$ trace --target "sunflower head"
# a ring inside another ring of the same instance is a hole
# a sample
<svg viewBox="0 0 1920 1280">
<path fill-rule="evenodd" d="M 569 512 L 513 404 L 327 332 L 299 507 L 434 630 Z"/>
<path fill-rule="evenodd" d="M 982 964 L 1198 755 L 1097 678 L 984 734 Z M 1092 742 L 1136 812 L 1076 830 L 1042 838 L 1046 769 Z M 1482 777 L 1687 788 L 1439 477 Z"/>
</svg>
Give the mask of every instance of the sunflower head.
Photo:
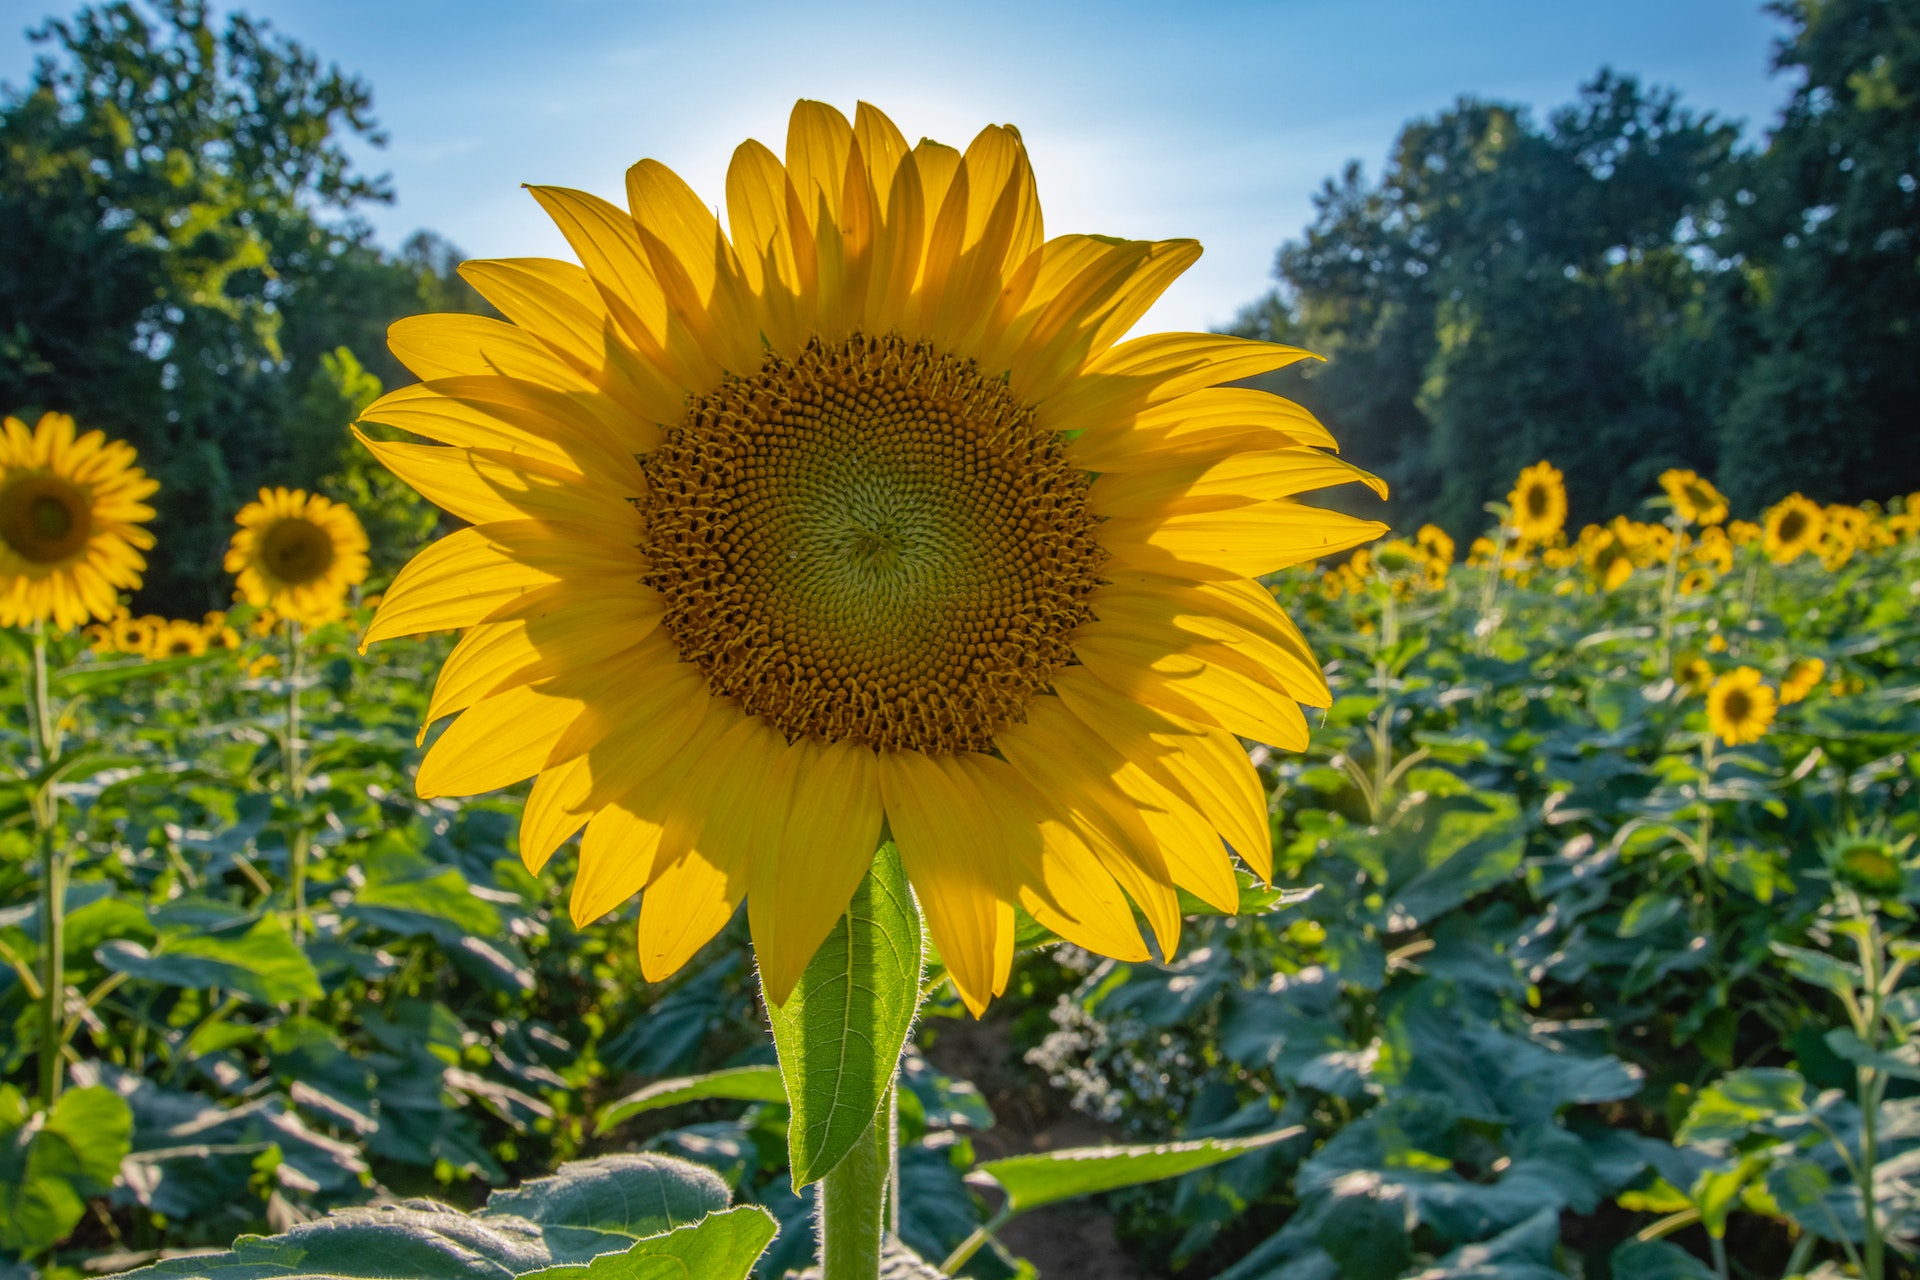
<svg viewBox="0 0 1920 1280">
<path fill-rule="evenodd" d="M 1772 688 L 1764 683 L 1757 668 L 1743 666 L 1721 676 L 1712 684 L 1707 696 L 1707 712 L 1710 731 L 1729 746 L 1755 742 L 1766 733 L 1773 722 L 1777 709 L 1775 693 Z"/>
<path fill-rule="evenodd" d="M 154 542 L 142 524 L 155 514 L 145 501 L 159 486 L 134 465 L 135 451 L 123 442 L 109 442 L 99 430 L 77 435 L 73 419 L 63 414 L 45 414 L 31 432 L 20 419 L 6 418 L 0 436 L 0 627 L 48 621 L 63 629 L 114 616 L 120 591 L 138 588 L 145 562 L 141 552 Z"/>
<path fill-rule="evenodd" d="M 1820 541 L 1825 530 L 1826 515 L 1818 505 L 1796 493 L 1767 509 L 1763 517 L 1762 548 L 1775 564 L 1787 564 L 1814 547 Z"/>
<path fill-rule="evenodd" d="M 1293 349 L 1200 333 L 1120 339 L 1199 251 L 1195 243 L 1045 235 L 1032 170 L 1017 131 L 990 126 L 965 150 L 907 141 L 883 114 L 798 104 L 782 156 L 751 140 L 733 155 L 723 216 L 663 165 L 644 160 L 627 173 L 627 209 L 572 190 L 533 188 L 579 260 L 468 262 L 461 273 L 507 317 L 419 316 L 393 326 L 394 352 L 424 380 L 370 406 L 363 419 L 434 443 L 362 439 L 401 478 L 471 525 L 426 549 L 392 583 L 366 639 L 467 627 L 440 676 L 428 718 L 459 713 L 418 773 L 421 794 L 474 794 L 536 775 L 520 845 L 531 868 L 581 832 L 574 916 L 590 921 L 639 892 L 642 971 L 655 980 L 674 971 L 746 901 L 765 989 L 780 1002 L 840 914 L 889 830 L 960 994 L 978 1011 L 1006 980 L 1015 905 L 1081 945 L 1112 956 L 1145 956 L 1135 905 L 1168 954 L 1178 934 L 1176 885 L 1225 904 L 1235 899 L 1229 847 L 1264 877 L 1271 856 L 1260 786 L 1235 735 L 1295 748 L 1306 742 L 1299 704 L 1328 697 L 1316 665 L 1259 576 L 1351 550 L 1385 528 L 1299 504 L 1295 495 L 1349 480 L 1385 487 L 1331 455 L 1332 437 L 1299 406 L 1233 383 L 1304 357 Z"/>
<path fill-rule="evenodd" d="M 1823 659 L 1813 656 L 1794 660 L 1781 683 L 1779 700 L 1782 705 L 1789 705 L 1806 699 L 1823 679 L 1827 668 Z"/>
<path fill-rule="evenodd" d="M 1727 499 L 1708 481 L 1690 470 L 1669 469 L 1658 478 L 1677 515 L 1688 524 L 1715 525 L 1727 518 L 1729 507 Z"/>
<path fill-rule="evenodd" d="M 366 579 L 368 538 L 352 510 L 321 495 L 283 488 L 260 491 L 259 499 L 243 508 L 236 517 L 237 529 L 225 559 L 225 570 L 236 575 L 239 594 L 249 603 L 313 626 L 339 616 L 348 590 Z"/>
<path fill-rule="evenodd" d="M 1508 499 L 1511 512 L 1511 524 L 1521 542 L 1529 544 L 1546 544 L 1563 530 L 1567 513 L 1567 499 L 1563 474 L 1545 460 L 1523 470 Z"/>
</svg>

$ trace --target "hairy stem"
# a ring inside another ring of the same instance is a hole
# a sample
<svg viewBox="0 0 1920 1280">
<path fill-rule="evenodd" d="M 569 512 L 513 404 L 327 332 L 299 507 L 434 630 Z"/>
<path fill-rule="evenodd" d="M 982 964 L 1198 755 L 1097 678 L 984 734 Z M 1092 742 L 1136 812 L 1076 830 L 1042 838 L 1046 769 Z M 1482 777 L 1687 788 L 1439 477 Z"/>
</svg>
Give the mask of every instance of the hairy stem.
<svg viewBox="0 0 1920 1280">
<path fill-rule="evenodd" d="M 889 1185 L 894 1159 L 890 1106 L 883 1106 L 870 1124 L 866 1134 L 822 1180 L 819 1189 L 819 1229 L 823 1280 L 878 1280 Z"/>
</svg>

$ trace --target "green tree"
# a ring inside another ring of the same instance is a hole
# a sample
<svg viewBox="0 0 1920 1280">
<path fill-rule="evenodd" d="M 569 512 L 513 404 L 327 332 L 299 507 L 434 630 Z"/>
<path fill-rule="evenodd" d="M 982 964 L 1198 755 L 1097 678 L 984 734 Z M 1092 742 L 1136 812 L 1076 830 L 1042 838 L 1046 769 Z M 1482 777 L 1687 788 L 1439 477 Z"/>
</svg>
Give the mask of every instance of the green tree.
<svg viewBox="0 0 1920 1280">
<path fill-rule="evenodd" d="M 340 399 L 313 395 L 324 357 L 346 346 L 389 384 L 408 378 L 386 355 L 381 333 L 392 318 L 433 307 L 482 308 L 476 296 L 449 276 L 451 250 L 431 237 L 419 237 L 397 256 L 383 254 L 353 210 L 391 197 L 385 180 L 356 173 L 345 144 L 354 137 L 380 145 L 367 87 L 261 23 L 237 13 L 217 27 L 202 0 L 115 1 L 42 26 L 30 37 L 46 47 L 24 89 L 0 91 L 0 274 L 0 406 L 13 413 L 56 409 L 134 443 L 161 483 L 156 549 L 142 604 L 180 614 L 220 606 L 229 592 L 219 564 L 233 512 L 262 484 L 312 485 L 342 465 L 346 437 Z"/>
<path fill-rule="evenodd" d="M 1920 3 L 1915 0 L 1795 0 L 1772 7 L 1797 28 L 1778 48 L 1776 67 L 1795 76 L 1796 85 L 1765 150 L 1738 169 L 1725 219 L 1713 229 L 1714 287 L 1705 318 L 1714 343 L 1706 386 L 1718 427 L 1721 487 L 1748 509 L 1796 489 L 1822 500 L 1858 499 L 1920 488 L 1920 439 L 1913 407 L 1920 402 L 1920 68 Z"/>
<path fill-rule="evenodd" d="M 1541 127 L 1523 107 L 1463 99 L 1446 113 L 1405 127 L 1380 182 L 1369 185 L 1356 165 L 1322 190 L 1307 235 L 1279 252 L 1280 291 L 1242 317 L 1242 329 L 1298 342 L 1329 356 L 1329 364 L 1306 370 L 1293 390 L 1339 429 L 1355 461 L 1382 471 L 1397 487 L 1392 519 L 1402 527 L 1433 518 L 1460 534 L 1480 526 L 1480 503 L 1503 492 L 1522 466 L 1548 456 L 1566 470 L 1575 517 L 1594 517 L 1632 504 L 1666 465 L 1711 466 L 1714 447 L 1707 418 L 1686 387 L 1661 377 L 1653 355 L 1699 294 L 1686 232 L 1713 203 L 1715 180 L 1738 139 L 1735 128 L 1681 107 L 1677 95 L 1604 70 Z"/>
</svg>

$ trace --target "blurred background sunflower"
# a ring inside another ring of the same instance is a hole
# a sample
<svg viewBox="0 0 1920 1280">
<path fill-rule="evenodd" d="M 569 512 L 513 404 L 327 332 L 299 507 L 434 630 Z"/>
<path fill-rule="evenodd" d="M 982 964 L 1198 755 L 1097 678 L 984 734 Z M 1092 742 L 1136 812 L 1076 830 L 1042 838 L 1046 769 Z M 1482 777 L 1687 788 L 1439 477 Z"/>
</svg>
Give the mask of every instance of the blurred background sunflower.
<svg viewBox="0 0 1920 1280">
<path fill-rule="evenodd" d="M 242 508 L 235 518 L 237 526 L 224 563 L 227 571 L 236 575 L 238 592 L 245 601 L 306 625 L 320 625 L 341 613 L 349 589 L 365 580 L 368 569 L 368 540 L 359 520 L 350 508 L 318 494 L 281 488 L 261 491 L 258 500 Z"/>
</svg>

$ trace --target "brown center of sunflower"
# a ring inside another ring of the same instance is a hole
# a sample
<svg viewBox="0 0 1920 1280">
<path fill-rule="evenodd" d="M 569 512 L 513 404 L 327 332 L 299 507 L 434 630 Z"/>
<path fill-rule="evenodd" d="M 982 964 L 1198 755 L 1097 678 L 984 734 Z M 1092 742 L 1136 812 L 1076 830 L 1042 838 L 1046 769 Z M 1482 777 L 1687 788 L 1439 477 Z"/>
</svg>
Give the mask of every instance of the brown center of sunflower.
<svg viewBox="0 0 1920 1280">
<path fill-rule="evenodd" d="M 305 519 L 290 518 L 279 521 L 268 528 L 261 540 L 259 555 L 263 566 L 272 576 L 288 586 L 301 586 L 321 578 L 332 566 L 335 555 L 333 540 L 325 530 Z"/>
<path fill-rule="evenodd" d="M 1736 688 L 1728 691 L 1722 703 L 1722 714 L 1729 723 L 1736 725 L 1743 724 L 1749 717 L 1752 711 L 1752 702 L 1746 690 Z"/>
<path fill-rule="evenodd" d="M 84 549 L 93 530 L 90 497 L 83 488 L 56 475 L 29 475 L 0 490 L 0 538 L 12 551 L 33 564 L 54 564 L 68 559 Z"/>
<path fill-rule="evenodd" d="M 1090 617 L 1086 604 L 1106 555 L 1094 539 L 1085 475 L 1068 464 L 1059 443 L 999 381 L 921 341 L 856 335 L 837 345 L 814 340 L 795 360 L 770 355 L 763 369 L 698 399 L 644 463 L 651 489 L 645 504 L 651 584 L 667 599 L 665 625 L 685 659 L 702 667 L 715 694 L 729 695 L 785 733 L 940 754 L 989 748 L 994 730 L 1016 717 L 1071 655 L 1070 632 Z"/>
<path fill-rule="evenodd" d="M 1805 534 L 1808 522 L 1804 513 L 1797 509 L 1791 509 L 1782 515 L 1777 527 L 1777 537 L 1781 542 L 1790 544 L 1799 541 Z"/>
<path fill-rule="evenodd" d="M 1528 488 L 1525 497 L 1525 504 L 1529 515 L 1536 519 L 1545 518 L 1549 508 L 1549 494 L 1544 486 L 1536 484 Z"/>
</svg>

